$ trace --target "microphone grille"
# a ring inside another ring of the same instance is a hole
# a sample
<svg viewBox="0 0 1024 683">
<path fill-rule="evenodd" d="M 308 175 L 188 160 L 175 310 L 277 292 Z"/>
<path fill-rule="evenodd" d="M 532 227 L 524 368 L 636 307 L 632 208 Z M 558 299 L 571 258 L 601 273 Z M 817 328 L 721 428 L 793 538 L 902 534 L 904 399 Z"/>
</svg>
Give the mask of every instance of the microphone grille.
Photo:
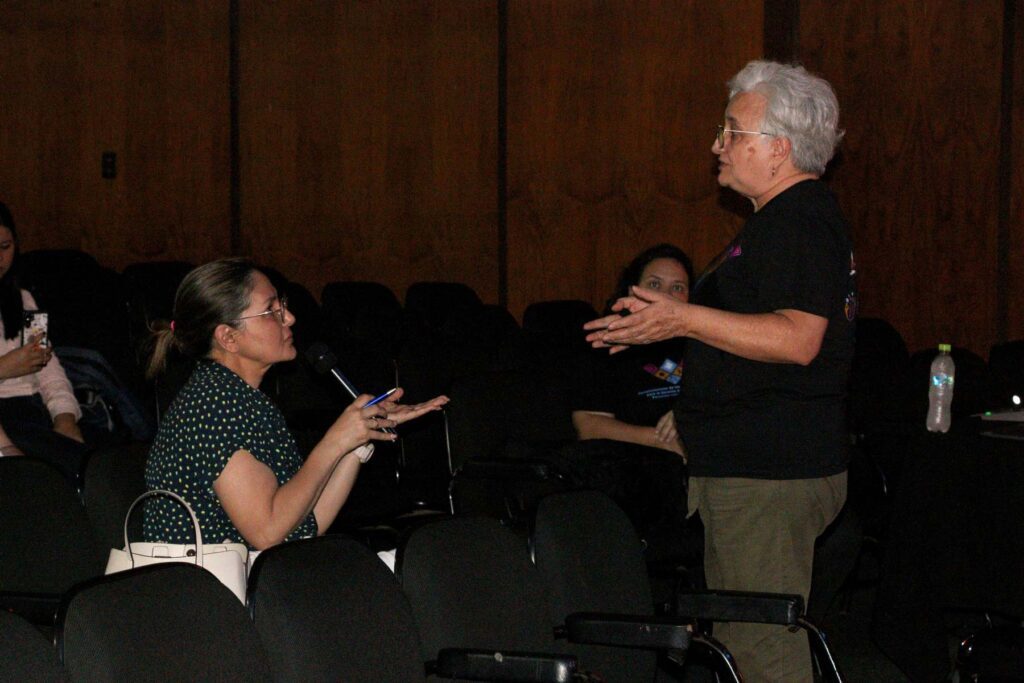
<svg viewBox="0 0 1024 683">
<path fill-rule="evenodd" d="M 317 342 L 310 345 L 306 351 L 305 356 L 314 371 L 320 374 L 327 374 L 337 363 L 337 358 L 323 342 Z"/>
</svg>

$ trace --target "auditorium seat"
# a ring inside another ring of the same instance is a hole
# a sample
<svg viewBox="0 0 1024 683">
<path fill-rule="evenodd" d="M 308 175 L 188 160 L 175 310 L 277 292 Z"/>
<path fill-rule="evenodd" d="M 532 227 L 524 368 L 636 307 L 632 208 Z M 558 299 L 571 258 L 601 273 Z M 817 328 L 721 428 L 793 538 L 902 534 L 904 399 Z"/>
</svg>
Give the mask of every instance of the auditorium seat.
<svg viewBox="0 0 1024 683">
<path fill-rule="evenodd" d="M 575 356 L 591 348 L 585 340 L 586 335 L 583 324 L 600 316 L 590 303 L 580 300 L 550 300 L 531 303 L 524 311 L 522 325 L 528 348 L 538 362 L 545 367 L 557 372 L 561 369 L 567 369 Z"/>
<path fill-rule="evenodd" d="M 640 542 L 624 512 L 606 495 L 593 491 L 576 491 L 550 495 L 538 504 L 531 543 L 534 560 L 546 584 L 556 614 L 587 613 L 586 619 L 571 616 L 565 619 L 570 637 L 588 645 L 571 644 L 572 652 L 609 681 L 630 681 L 653 680 L 654 658 L 630 648 L 658 649 L 671 653 L 670 660 L 683 665 L 688 656 L 672 643 L 683 636 L 674 630 L 692 623 L 694 651 L 712 656 L 718 673 L 735 680 L 734 663 L 724 648 L 708 634 L 696 628 L 697 622 L 738 621 L 779 624 L 806 630 L 825 679 L 840 683 L 842 679 L 823 634 L 803 615 L 803 600 L 798 596 L 729 592 L 691 592 L 678 594 L 675 615 L 655 616 Z"/>
<path fill-rule="evenodd" d="M 273 681 L 268 659 L 255 627 L 237 598 L 215 577 L 204 569 L 188 563 L 169 563 L 138 568 L 102 577 L 77 585 L 63 597 L 57 623 L 56 640 L 59 656 L 70 678 L 81 683 L 105 681 Z"/>
<path fill-rule="evenodd" d="M 259 554 L 249 577 L 248 607 L 268 655 L 275 681 L 345 681 L 349 683 L 408 683 L 424 679 L 425 672 L 416 625 L 408 601 L 391 571 L 376 555 L 359 542 L 344 536 L 330 535 L 278 545 Z"/>
<path fill-rule="evenodd" d="M 86 512 L 99 542 L 102 548 L 122 548 L 124 544 L 124 521 L 129 508 L 134 500 L 147 490 L 145 479 L 145 467 L 150 446 L 149 442 L 129 441 L 106 445 L 90 453 L 84 465 L 82 495 Z M 142 540 L 142 515 L 134 515 L 128 536 L 133 540 Z"/>
<path fill-rule="evenodd" d="M 410 603 L 420 634 L 423 659 L 437 666 L 454 662 L 467 667 L 486 666 L 491 674 L 504 673 L 502 680 L 544 681 L 569 679 L 559 677 L 559 671 L 570 675 L 576 660 L 554 649 L 551 629 L 553 624 L 540 576 L 529 560 L 524 541 L 493 519 L 481 517 L 464 517 L 432 522 L 412 529 L 399 547 L 396 572 Z M 456 676 L 461 680 L 489 680 L 485 677 Z M 440 654 L 446 650 L 456 649 L 469 652 Z M 526 676 L 520 666 L 537 676 Z M 513 654 L 531 653 L 532 657 L 520 657 Z"/>
<path fill-rule="evenodd" d="M 459 360 L 450 352 L 455 344 L 453 329 L 459 329 L 458 322 L 476 314 L 482 305 L 479 296 L 467 284 L 452 282 L 415 282 L 406 291 L 402 317 L 403 343 L 397 357 L 398 383 L 406 390 L 406 402 L 417 403 L 450 391 Z M 432 413 L 402 428 L 402 486 L 404 494 L 413 505 L 432 510 L 448 509 L 448 483 L 450 478 L 443 417 L 440 413 Z"/>
<path fill-rule="evenodd" d="M 402 308 L 391 288 L 377 282 L 361 281 L 333 281 L 325 285 L 322 291 L 322 340 L 337 357 L 338 368 L 360 392 L 377 395 L 398 385 L 396 358 L 401 341 Z M 354 531 L 358 527 L 388 521 L 412 507 L 400 488 L 400 465 L 402 444 L 377 442 L 373 459 L 363 467 L 349 499 L 332 529 Z M 330 378 L 320 377 L 327 385 L 332 405 L 332 420 L 352 399 Z"/>
<path fill-rule="evenodd" d="M 530 541 L 531 555 L 545 583 L 554 614 L 564 623 L 570 651 L 608 682 L 655 681 L 656 651 L 665 654 L 665 667 L 684 680 L 693 680 L 693 674 L 682 669 L 694 661 L 712 663 L 719 680 L 737 680 L 735 664 L 727 650 L 711 636 L 691 632 L 693 618 L 656 614 L 641 543 L 627 515 L 606 495 L 596 491 L 575 491 L 553 494 L 541 500 L 536 509 Z"/>
<path fill-rule="evenodd" d="M 54 614 L 61 594 L 75 583 L 102 574 L 109 549 L 102 547 L 95 537 L 86 512 L 78 493 L 67 478 L 51 464 L 30 456 L 0 458 L 0 599 L 0 608 L 16 612 L 38 625 L 52 627 Z"/>
<path fill-rule="evenodd" d="M 590 584 L 594 590 L 629 595 L 624 601 L 608 596 L 599 603 L 637 608 L 626 613 L 592 612 L 563 613 L 568 605 L 593 606 L 598 602 L 576 603 L 553 597 L 552 589 L 558 589 L 530 559 L 526 541 L 493 519 L 482 517 L 456 517 L 413 528 L 399 548 L 396 570 L 419 626 L 424 655 L 428 659 L 447 648 L 467 648 L 476 652 L 477 656 L 438 658 L 439 662 L 456 660 L 468 665 L 494 659 L 495 651 L 506 655 L 507 667 L 528 666 L 532 672 L 545 672 L 536 678 L 515 678 L 506 670 L 501 680 L 550 680 L 558 667 L 572 666 L 585 673 L 583 680 L 654 681 L 654 659 L 645 652 L 633 658 L 627 655 L 624 667 L 612 670 L 612 658 L 595 656 L 597 648 L 577 648 L 561 638 L 642 650 L 670 649 L 683 658 L 691 642 L 688 621 L 652 617 L 649 595 L 631 588 L 643 588 L 646 580 L 642 563 L 630 565 L 639 574 L 609 574 L 605 565 L 583 575 L 574 573 L 571 578 L 589 581 L 598 576 L 611 579 L 608 583 Z M 617 539 L 604 538 L 614 549 L 602 557 L 617 567 L 621 566 Z M 559 564 L 564 555 L 559 557 L 541 542 L 551 566 Z M 566 559 L 575 573 L 578 563 L 595 558 L 593 553 L 585 558 L 576 556 Z M 518 662 L 507 656 L 511 651 L 525 654 Z M 634 553 L 639 554 L 639 543 L 634 537 Z"/>
<path fill-rule="evenodd" d="M 464 283 L 435 281 L 422 281 L 411 284 L 405 293 L 403 324 L 409 333 L 418 334 L 424 331 L 429 332 L 441 330 L 451 315 L 457 311 L 475 308 L 481 304 L 480 298 L 472 288 Z"/>
<path fill-rule="evenodd" d="M 594 491 L 555 494 L 545 497 L 537 506 L 531 539 L 533 559 L 546 585 L 554 614 L 562 618 L 577 612 L 602 612 L 654 616 L 654 605 L 641 543 L 630 521 L 609 497 Z M 625 683 L 654 680 L 656 661 L 655 651 L 569 643 L 569 650 L 581 660 L 600 673 L 605 681 Z"/>
<path fill-rule="evenodd" d="M 336 281 L 326 284 L 321 294 L 323 321 L 323 340 L 338 357 L 344 372 L 361 391 L 377 394 L 396 385 L 396 358 L 402 342 L 402 308 L 396 296 L 387 286 L 376 282 L 354 281 Z"/>
<path fill-rule="evenodd" d="M 851 433 L 857 435 L 870 435 L 894 431 L 894 422 L 901 419 L 900 393 L 908 371 L 910 359 L 906 344 L 898 331 L 888 322 L 879 318 L 862 318 L 857 320 L 854 356 L 851 365 L 849 392 L 850 396 L 848 416 Z"/>
<path fill-rule="evenodd" d="M 532 509 L 532 501 L 544 493 L 565 488 L 564 466 L 557 454 L 575 440 L 567 398 L 557 385 L 535 371 L 491 371 L 458 380 L 452 386 L 446 411 L 447 440 L 452 470 L 450 492 L 453 509 L 465 513 L 492 514 L 515 522 Z"/>
</svg>

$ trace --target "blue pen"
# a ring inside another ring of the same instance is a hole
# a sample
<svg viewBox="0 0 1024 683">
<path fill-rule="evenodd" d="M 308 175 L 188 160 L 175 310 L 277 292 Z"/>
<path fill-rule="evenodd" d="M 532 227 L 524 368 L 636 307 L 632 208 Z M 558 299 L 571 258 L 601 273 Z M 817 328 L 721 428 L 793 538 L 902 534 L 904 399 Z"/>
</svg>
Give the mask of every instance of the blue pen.
<svg viewBox="0 0 1024 683">
<path fill-rule="evenodd" d="M 364 407 L 372 406 L 386 399 L 392 395 L 397 389 L 397 387 L 391 389 L 384 393 L 374 398 L 367 403 Z"/>
</svg>

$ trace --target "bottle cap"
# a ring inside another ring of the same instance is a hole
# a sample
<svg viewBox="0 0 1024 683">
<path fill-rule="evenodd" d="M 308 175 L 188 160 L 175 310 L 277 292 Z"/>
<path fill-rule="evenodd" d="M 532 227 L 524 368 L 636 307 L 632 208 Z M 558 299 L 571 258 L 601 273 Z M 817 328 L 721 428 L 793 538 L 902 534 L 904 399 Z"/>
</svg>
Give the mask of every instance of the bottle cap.
<svg viewBox="0 0 1024 683">
<path fill-rule="evenodd" d="M 938 345 L 938 349 L 940 352 L 944 352 L 949 353 L 951 350 L 951 345 L 947 343 L 941 343 Z"/>
</svg>

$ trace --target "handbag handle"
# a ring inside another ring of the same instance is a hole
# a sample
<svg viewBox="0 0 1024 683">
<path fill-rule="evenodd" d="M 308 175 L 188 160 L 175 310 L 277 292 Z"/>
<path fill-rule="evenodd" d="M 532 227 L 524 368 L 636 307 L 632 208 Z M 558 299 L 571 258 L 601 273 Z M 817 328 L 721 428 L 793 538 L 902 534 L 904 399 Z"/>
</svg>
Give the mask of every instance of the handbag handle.
<svg viewBox="0 0 1024 683">
<path fill-rule="evenodd" d="M 183 498 L 168 490 L 157 489 L 141 494 L 131 505 L 126 514 L 124 526 L 124 535 L 125 547 L 129 555 L 133 569 L 134 565 L 134 557 L 128 535 L 129 521 L 134 510 L 139 503 L 150 497 L 165 496 L 172 498 L 185 508 L 188 513 L 193 525 L 196 544 L 195 557 L 197 566 L 203 567 L 203 541 L 197 517 L 190 506 Z"/>
</svg>

